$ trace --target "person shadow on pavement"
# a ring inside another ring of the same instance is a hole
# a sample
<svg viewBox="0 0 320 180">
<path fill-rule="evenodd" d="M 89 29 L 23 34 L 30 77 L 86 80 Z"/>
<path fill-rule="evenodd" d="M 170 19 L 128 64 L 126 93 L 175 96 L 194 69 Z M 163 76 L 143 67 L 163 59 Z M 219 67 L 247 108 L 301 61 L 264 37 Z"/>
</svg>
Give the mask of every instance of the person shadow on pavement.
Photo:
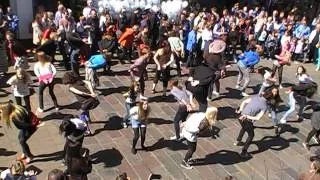
<svg viewBox="0 0 320 180">
<path fill-rule="evenodd" d="M 295 138 L 286 139 L 282 137 L 272 136 L 266 136 L 261 139 L 262 140 L 254 141 L 251 143 L 254 144 L 258 147 L 258 150 L 253 151 L 249 152 L 252 154 L 256 154 L 261 153 L 270 149 L 272 150 L 279 151 L 283 150 L 289 147 L 290 145 L 290 143 L 297 142 L 299 141 L 297 140 L 299 139 Z"/>
<path fill-rule="evenodd" d="M 94 164 L 98 164 L 103 163 L 104 165 L 104 167 L 114 167 L 120 165 L 123 158 L 123 157 L 120 151 L 114 148 L 110 149 L 101 150 L 91 155 L 90 158 L 92 159 L 92 163 Z"/>
</svg>

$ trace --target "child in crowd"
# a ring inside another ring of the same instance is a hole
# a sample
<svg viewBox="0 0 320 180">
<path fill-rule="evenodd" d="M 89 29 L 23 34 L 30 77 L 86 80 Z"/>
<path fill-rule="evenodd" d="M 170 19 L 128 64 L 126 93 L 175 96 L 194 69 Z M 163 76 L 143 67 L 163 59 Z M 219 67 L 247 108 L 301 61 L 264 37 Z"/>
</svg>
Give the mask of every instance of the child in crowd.
<svg viewBox="0 0 320 180">
<path fill-rule="evenodd" d="M 16 102 L 16 104 L 22 106 L 22 99 L 24 100 L 25 108 L 29 111 L 31 111 L 30 98 L 30 94 L 31 96 L 29 85 L 32 83 L 30 75 L 28 72 L 21 68 L 18 68 L 16 72 L 16 75 L 12 76 L 7 82 L 7 84 L 11 85 L 13 90 L 13 94 L 15 98 Z"/>
</svg>

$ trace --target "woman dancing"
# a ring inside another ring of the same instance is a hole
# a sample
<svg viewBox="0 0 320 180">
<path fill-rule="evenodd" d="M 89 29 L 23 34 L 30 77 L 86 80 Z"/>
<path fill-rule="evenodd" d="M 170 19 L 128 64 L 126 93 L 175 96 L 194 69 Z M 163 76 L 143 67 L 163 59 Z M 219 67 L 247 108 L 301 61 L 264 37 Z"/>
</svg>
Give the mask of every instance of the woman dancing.
<svg viewBox="0 0 320 180">
<path fill-rule="evenodd" d="M 14 104 L 10 102 L 3 105 L 2 104 L 0 108 L 1 120 L 9 127 L 11 127 L 11 122 L 15 125 L 18 130 L 19 128 L 19 134 L 18 136 L 19 142 L 22 148 L 22 155 L 17 159 L 22 160 L 27 164 L 30 163 L 34 156 L 31 152 L 28 143 L 27 145 L 27 141 L 32 135 L 40 125 L 40 121 L 39 120 L 33 113 L 28 111 L 23 107 L 18 105 L 14 105 Z"/>
<path fill-rule="evenodd" d="M 130 117 L 132 126 L 134 133 L 133 142 L 131 152 L 134 154 L 138 153 L 137 152 L 136 145 L 140 135 L 141 137 L 141 148 L 144 150 L 146 150 L 144 143 L 145 142 L 146 128 L 148 117 L 150 113 L 150 108 L 148 105 L 148 100 L 146 99 L 141 99 L 141 102 L 137 103 L 139 104 L 130 109 Z"/>
<path fill-rule="evenodd" d="M 97 96 L 90 82 L 81 80 L 79 76 L 76 73 L 72 72 L 68 72 L 66 73 L 65 73 L 62 80 L 64 85 L 65 84 L 69 84 L 69 89 L 76 97 L 81 106 L 80 111 L 81 109 L 80 119 L 86 122 L 87 124 L 87 128 L 86 135 L 90 135 L 91 131 L 89 127 L 89 122 L 91 122 L 91 117 L 90 119 L 89 111 L 94 109 L 95 108 L 100 104 L 97 98 Z"/>
</svg>

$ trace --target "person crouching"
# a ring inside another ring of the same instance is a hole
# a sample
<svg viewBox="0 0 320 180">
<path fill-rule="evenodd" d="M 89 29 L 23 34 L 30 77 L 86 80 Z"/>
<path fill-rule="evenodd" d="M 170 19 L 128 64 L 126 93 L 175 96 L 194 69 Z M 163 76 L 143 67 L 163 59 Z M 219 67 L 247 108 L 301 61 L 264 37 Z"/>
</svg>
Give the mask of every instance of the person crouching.
<svg viewBox="0 0 320 180">
<path fill-rule="evenodd" d="M 187 119 L 187 121 L 182 124 L 182 136 L 186 139 L 188 146 L 188 150 L 183 161 L 182 160 L 181 167 L 182 167 L 186 169 L 192 169 L 191 162 L 192 162 L 191 158 L 193 154 L 196 150 L 197 142 L 197 137 L 199 133 L 200 132 L 208 128 L 211 128 L 216 121 L 217 119 L 217 115 L 218 109 L 214 107 L 211 107 L 207 109 L 205 113 L 204 112 L 200 112 L 194 113 Z"/>
</svg>

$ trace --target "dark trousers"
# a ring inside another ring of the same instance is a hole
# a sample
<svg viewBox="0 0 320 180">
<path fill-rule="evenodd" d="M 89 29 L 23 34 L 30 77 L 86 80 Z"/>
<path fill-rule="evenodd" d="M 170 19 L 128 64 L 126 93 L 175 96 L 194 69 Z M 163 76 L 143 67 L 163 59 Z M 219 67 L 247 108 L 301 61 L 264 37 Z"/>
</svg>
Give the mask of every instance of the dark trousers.
<svg viewBox="0 0 320 180">
<path fill-rule="evenodd" d="M 278 66 L 274 65 L 273 64 L 272 71 L 274 73 L 278 70 L 279 85 L 281 85 L 282 81 L 283 66 L 283 65 Z"/>
<path fill-rule="evenodd" d="M 145 89 L 145 78 L 144 80 L 145 73 L 142 73 L 144 74 L 140 77 L 139 81 L 140 87 L 141 95 L 144 95 Z"/>
<path fill-rule="evenodd" d="M 46 84 L 42 82 L 41 82 L 39 86 L 39 105 L 40 109 L 43 109 L 44 108 L 43 101 L 43 93 L 46 87 L 50 88 L 49 89 L 49 93 L 51 97 L 55 107 L 57 108 L 58 106 L 57 100 L 55 95 L 54 92 L 54 84 L 53 82 L 48 84 Z"/>
<path fill-rule="evenodd" d="M 63 60 L 63 64 L 68 71 L 69 67 L 68 57 L 66 52 L 65 43 L 64 44 L 65 40 L 64 39 L 58 42 L 58 46 L 61 56 L 62 54 Z"/>
<path fill-rule="evenodd" d="M 185 156 L 184 161 L 187 162 L 189 161 L 187 160 L 190 160 L 193 154 L 196 150 L 197 144 L 197 142 L 191 142 L 187 140 L 188 150 Z"/>
<path fill-rule="evenodd" d="M 19 132 L 18 136 L 19 142 L 22 148 L 23 153 L 28 157 L 32 157 L 32 155 L 29 147 L 27 143 L 27 141 L 35 131 L 37 129 L 32 129 L 28 130 L 24 129 L 21 129 Z"/>
<path fill-rule="evenodd" d="M 30 97 L 30 96 L 19 97 L 15 96 L 15 98 L 16 104 L 22 106 L 22 98 L 24 101 L 25 106 L 24 107 L 30 112 L 31 112 Z"/>
<path fill-rule="evenodd" d="M 79 66 L 78 62 L 79 64 L 80 49 L 73 49 L 72 48 L 70 57 L 71 63 L 71 68 L 73 72 L 79 75 Z"/>
<path fill-rule="evenodd" d="M 189 114 L 187 110 L 187 106 L 183 105 L 179 105 L 178 111 L 177 111 L 175 116 L 174 119 L 174 127 L 176 135 L 176 138 L 179 139 L 180 137 L 180 126 L 179 122 L 182 121 L 182 122 L 186 121 L 186 119 L 188 115 Z"/>
<path fill-rule="evenodd" d="M 162 75 L 163 88 L 166 89 L 168 85 L 168 82 L 170 78 L 170 68 L 168 67 L 165 68 L 167 69 L 162 69 L 159 71 L 158 69 L 156 72 L 155 77 L 153 82 L 156 84 L 157 84 L 160 78 L 160 75 Z"/>
<path fill-rule="evenodd" d="M 212 97 L 212 93 L 214 89 L 215 86 L 215 91 L 219 93 L 220 91 L 220 83 L 221 75 L 220 71 L 215 72 L 217 73 L 213 73 L 215 74 L 215 78 L 210 84 L 209 88 L 208 97 L 210 98 Z"/>
<path fill-rule="evenodd" d="M 246 141 L 243 147 L 242 152 L 247 152 L 248 148 L 252 141 L 254 137 L 254 130 L 253 123 L 249 120 L 245 119 L 247 120 L 239 120 L 241 127 L 241 129 L 238 136 L 237 141 L 241 142 L 245 132 L 247 132 L 248 136 Z"/>
<path fill-rule="evenodd" d="M 133 128 L 134 134 L 132 148 L 136 148 L 135 147 L 139 138 L 140 135 L 141 137 L 141 146 L 144 147 L 145 138 L 146 132 L 146 127 L 142 127 L 138 128 Z"/>
<path fill-rule="evenodd" d="M 209 85 L 205 85 L 207 86 L 201 86 L 197 87 L 198 91 L 194 93 L 194 96 L 197 101 L 199 105 L 199 111 L 202 112 L 206 112 L 206 111 L 208 104 L 207 98 L 208 94 Z"/>
<path fill-rule="evenodd" d="M 309 143 L 312 137 L 316 135 L 316 138 L 319 138 L 320 133 L 320 129 L 318 130 L 314 128 L 311 128 L 313 129 L 309 132 L 305 141 L 307 144 Z"/>
<path fill-rule="evenodd" d="M 177 75 L 180 76 L 181 76 L 181 67 L 180 63 L 182 60 L 181 56 L 176 54 L 177 53 L 173 53 L 176 65 Z"/>
</svg>

